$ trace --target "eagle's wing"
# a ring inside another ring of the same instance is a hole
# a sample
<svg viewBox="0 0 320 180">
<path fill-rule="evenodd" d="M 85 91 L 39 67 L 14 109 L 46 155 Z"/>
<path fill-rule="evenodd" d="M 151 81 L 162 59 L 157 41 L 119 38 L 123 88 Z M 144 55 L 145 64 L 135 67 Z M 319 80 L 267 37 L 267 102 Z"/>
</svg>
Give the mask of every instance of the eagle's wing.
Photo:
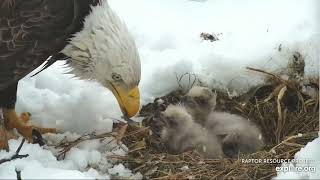
<svg viewBox="0 0 320 180">
<path fill-rule="evenodd" d="M 57 1 L 51 0 L 0 0 L 0 90 L 7 87 L 10 84 L 19 80 L 43 63 L 50 55 L 53 55 L 53 59 L 51 59 L 50 65 L 59 57 L 58 53 L 63 49 L 71 35 L 81 29 L 83 18 L 89 13 L 91 4 L 96 4 L 97 2 L 93 0 L 61 0 Z"/>
</svg>

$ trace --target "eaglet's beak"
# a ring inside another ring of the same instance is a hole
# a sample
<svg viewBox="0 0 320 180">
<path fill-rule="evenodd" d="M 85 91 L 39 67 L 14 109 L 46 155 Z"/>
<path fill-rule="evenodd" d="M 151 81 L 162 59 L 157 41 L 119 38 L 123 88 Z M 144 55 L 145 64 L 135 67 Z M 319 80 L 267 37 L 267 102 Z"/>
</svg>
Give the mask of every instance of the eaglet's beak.
<svg viewBox="0 0 320 180">
<path fill-rule="evenodd" d="M 140 103 L 140 98 L 139 89 L 136 85 L 134 88 L 127 90 L 115 85 L 112 85 L 111 88 L 112 93 L 113 93 L 116 98 L 118 102 L 122 112 L 125 116 L 129 118 L 133 116 L 139 111 Z"/>
</svg>

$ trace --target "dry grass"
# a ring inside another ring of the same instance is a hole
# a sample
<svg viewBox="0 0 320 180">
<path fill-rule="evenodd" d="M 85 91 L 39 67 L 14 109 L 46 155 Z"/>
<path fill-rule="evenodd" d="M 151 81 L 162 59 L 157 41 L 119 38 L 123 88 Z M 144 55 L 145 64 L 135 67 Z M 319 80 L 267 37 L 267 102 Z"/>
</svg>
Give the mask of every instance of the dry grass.
<svg viewBox="0 0 320 180">
<path fill-rule="evenodd" d="M 319 123 L 319 97 L 312 97 L 302 91 L 300 85 L 293 80 L 283 80 L 279 76 L 260 70 L 252 68 L 248 69 L 270 76 L 272 80 L 263 85 L 253 88 L 247 93 L 235 98 L 230 98 L 227 93 L 218 92 L 217 103 L 218 110 L 226 111 L 237 114 L 252 120 L 260 127 L 266 140 L 266 146 L 261 150 L 255 153 L 246 155 L 241 155 L 236 159 L 225 158 L 223 159 L 202 159 L 196 152 L 192 151 L 176 155 L 167 153 L 166 147 L 162 143 L 159 137 L 161 125 L 157 119 L 159 114 L 165 109 L 167 105 L 179 103 L 180 99 L 183 95 L 183 91 L 178 90 L 160 98 L 164 101 L 162 104 L 157 103 L 157 99 L 152 103 L 145 105 L 142 109 L 140 115 L 145 118 L 142 127 L 130 127 L 124 141 L 128 146 L 130 150 L 128 156 L 122 157 L 113 157 L 122 159 L 132 170 L 141 172 L 145 178 L 158 179 L 270 179 L 276 175 L 275 167 L 280 163 L 264 163 L 263 160 L 268 159 L 289 159 L 307 143 L 318 137 Z M 310 84 L 319 92 L 319 79 L 315 80 L 310 80 Z M 246 163 L 242 160 L 259 159 L 263 162 L 257 163 Z"/>
<path fill-rule="evenodd" d="M 317 132 L 305 134 L 301 137 L 290 138 L 290 140 L 280 144 L 271 151 L 264 150 L 251 154 L 242 156 L 237 159 L 223 158 L 225 159 L 202 159 L 199 155 L 192 151 L 177 155 L 174 155 L 166 153 L 162 153 L 149 146 L 145 146 L 143 150 L 130 153 L 130 155 L 126 157 L 122 157 L 130 166 L 133 170 L 141 172 L 146 178 L 159 179 L 235 179 L 269 179 L 276 175 L 275 168 L 278 164 L 264 163 L 244 163 L 243 160 L 254 159 L 285 159 L 292 158 L 295 153 L 308 142 L 316 137 Z"/>
</svg>

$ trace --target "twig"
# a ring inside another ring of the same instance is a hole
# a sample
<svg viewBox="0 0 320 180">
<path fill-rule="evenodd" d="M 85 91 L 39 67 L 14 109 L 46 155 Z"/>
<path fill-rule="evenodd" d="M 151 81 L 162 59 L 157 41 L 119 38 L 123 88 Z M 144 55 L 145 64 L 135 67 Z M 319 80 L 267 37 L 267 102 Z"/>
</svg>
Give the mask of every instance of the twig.
<svg viewBox="0 0 320 180">
<path fill-rule="evenodd" d="M 287 90 L 287 86 L 283 86 L 279 92 L 277 99 L 277 103 L 278 119 L 276 131 L 277 137 L 277 142 L 279 142 L 281 133 L 283 126 L 282 127 L 283 122 L 282 124 L 283 119 L 281 105 L 281 101 L 284 95 L 284 94 Z"/>
<path fill-rule="evenodd" d="M 124 138 L 129 137 L 131 136 L 139 133 L 150 129 L 150 127 L 145 127 L 141 128 L 128 134 L 124 136 Z"/>
<path fill-rule="evenodd" d="M 102 133 L 104 134 L 97 135 L 91 134 L 87 134 L 82 136 L 78 138 L 74 141 L 64 144 L 65 145 L 67 145 L 62 149 L 64 150 L 61 150 L 57 157 L 58 157 L 59 160 L 62 156 L 65 157 L 65 155 L 69 150 L 70 152 L 70 149 L 76 146 L 82 142 L 89 140 L 97 139 L 101 139 L 106 137 L 110 137 L 113 136 L 112 133 Z"/>
<path fill-rule="evenodd" d="M 310 133 L 305 133 L 307 134 L 301 134 L 303 135 L 300 134 L 292 136 L 289 137 L 284 140 L 280 143 L 275 146 L 271 149 L 270 150 L 269 152 L 272 152 L 273 151 L 278 147 L 284 144 L 293 139 L 295 139 L 307 136 L 308 135 L 310 135 Z"/>
<path fill-rule="evenodd" d="M 142 168 L 143 168 L 147 165 L 145 163 L 133 169 L 133 172 L 136 172 Z"/>
<path fill-rule="evenodd" d="M 301 148 L 305 146 L 305 145 L 298 144 L 296 143 L 285 142 L 282 144 L 289 146 L 300 147 Z"/>
<path fill-rule="evenodd" d="M 15 170 L 17 176 L 17 180 L 22 180 L 21 175 L 21 171 L 16 169 Z"/>
<path fill-rule="evenodd" d="M 190 73 L 186 73 L 182 74 L 179 78 L 176 74 L 176 79 L 179 87 L 180 89 L 184 89 L 181 84 L 181 81 L 185 78 L 183 77 L 188 76 L 188 86 L 186 90 L 188 91 L 189 90 L 193 87 L 197 80 L 197 78 L 196 74 Z M 193 79 L 193 80 L 190 79 L 194 78 Z"/>
<path fill-rule="evenodd" d="M 30 156 L 27 154 L 23 155 L 19 155 L 19 153 L 25 141 L 25 139 L 23 139 L 18 148 L 13 156 L 7 159 L 2 159 L 0 160 L 0 164 L 16 159 L 19 159 L 24 158 Z"/>
<path fill-rule="evenodd" d="M 263 70 L 250 67 L 246 67 L 246 69 L 253 71 L 254 71 L 266 74 L 273 77 L 278 80 L 278 81 L 283 83 L 287 85 L 289 85 L 287 81 L 283 80 L 282 78 L 277 75 L 271 73 Z"/>
</svg>

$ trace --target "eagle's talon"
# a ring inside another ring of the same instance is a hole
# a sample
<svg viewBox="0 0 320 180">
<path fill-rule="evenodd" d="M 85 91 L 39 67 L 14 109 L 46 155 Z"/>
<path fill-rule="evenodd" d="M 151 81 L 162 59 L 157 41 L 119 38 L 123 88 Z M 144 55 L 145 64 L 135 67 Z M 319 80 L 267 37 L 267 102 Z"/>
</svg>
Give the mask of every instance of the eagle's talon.
<svg viewBox="0 0 320 180">
<path fill-rule="evenodd" d="M 40 134 L 51 133 L 57 133 L 57 130 L 54 128 L 42 128 L 34 126 L 31 126 L 33 129 L 34 130 L 38 131 Z"/>
<path fill-rule="evenodd" d="M 41 134 L 50 133 L 55 133 L 57 132 L 55 128 L 42 128 L 31 125 L 26 125 L 22 127 L 16 127 L 16 128 L 21 135 L 25 137 L 28 141 L 28 142 L 33 143 L 34 136 L 33 136 L 35 131 Z M 36 141 L 35 143 L 37 143 Z"/>
<path fill-rule="evenodd" d="M 27 112 L 23 112 L 22 114 L 21 112 L 20 118 L 22 122 L 27 123 L 29 122 L 31 115 L 31 113 Z"/>
<path fill-rule="evenodd" d="M 42 136 L 40 132 L 34 129 L 33 128 L 32 135 L 32 143 L 35 144 L 40 144 L 38 145 L 43 146 L 45 143 Z"/>
<path fill-rule="evenodd" d="M 54 128 L 42 128 L 27 124 L 30 118 L 30 113 L 22 113 L 20 117 L 18 116 L 17 115 L 14 109 L 3 109 L 4 118 L 5 124 L 5 131 L 9 131 L 14 129 L 15 127 L 19 133 L 28 140 L 28 142 L 32 143 L 33 141 L 33 133 L 34 131 L 38 131 L 40 134 L 51 133 L 55 133 L 58 131 Z M 8 137 L 7 139 L 12 139 L 12 137 Z M 5 142 L 1 144 L 4 144 L 5 146 L 6 142 Z"/>
</svg>

